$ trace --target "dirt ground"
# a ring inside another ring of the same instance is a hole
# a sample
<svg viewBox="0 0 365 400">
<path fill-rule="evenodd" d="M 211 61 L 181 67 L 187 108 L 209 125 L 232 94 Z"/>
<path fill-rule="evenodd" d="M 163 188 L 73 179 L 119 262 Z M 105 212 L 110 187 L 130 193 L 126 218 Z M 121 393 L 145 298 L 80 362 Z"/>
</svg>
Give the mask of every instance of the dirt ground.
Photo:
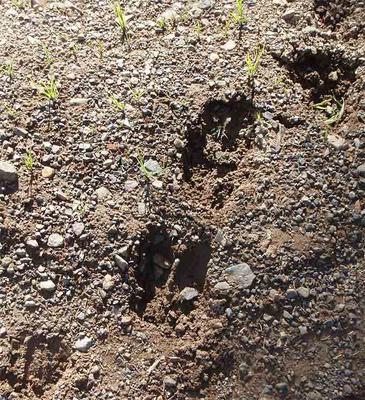
<svg viewBox="0 0 365 400">
<path fill-rule="evenodd" d="M 365 186 L 365 2 L 352 0 L 270 0 L 243 1 L 243 15 L 236 0 L 138 0 L 121 2 L 119 25 L 116 3 L 106 1 L 0 0 L 0 400 L 140 399 L 145 400 L 212 399 L 253 400 L 365 400 L 365 272 L 364 268 Z"/>
</svg>

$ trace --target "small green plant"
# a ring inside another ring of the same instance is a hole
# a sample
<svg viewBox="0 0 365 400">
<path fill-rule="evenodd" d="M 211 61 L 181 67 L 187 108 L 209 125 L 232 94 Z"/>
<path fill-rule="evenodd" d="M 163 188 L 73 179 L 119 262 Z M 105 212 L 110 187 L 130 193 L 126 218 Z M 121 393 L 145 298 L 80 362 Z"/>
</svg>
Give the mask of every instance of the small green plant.
<svg viewBox="0 0 365 400">
<path fill-rule="evenodd" d="M 197 36 L 200 36 L 203 30 L 203 27 L 200 21 L 196 21 L 194 25 L 194 31 Z"/>
<path fill-rule="evenodd" d="M 78 44 L 76 43 L 72 43 L 69 48 L 70 53 L 70 57 L 71 55 L 76 61 L 77 59 L 78 53 L 80 49 Z"/>
<path fill-rule="evenodd" d="M 236 6 L 235 11 L 230 14 L 231 18 L 234 22 L 241 30 L 243 26 L 247 21 L 247 19 L 244 12 L 244 0 L 236 0 Z"/>
<path fill-rule="evenodd" d="M 220 141 L 224 139 L 224 138 L 226 139 L 228 138 L 225 132 L 225 127 L 222 125 L 217 127 L 212 130 L 212 135 L 217 138 L 216 139 Z"/>
<path fill-rule="evenodd" d="M 166 170 L 166 169 L 159 166 L 155 170 L 151 170 L 148 166 L 145 161 L 144 155 L 143 154 L 139 152 L 137 156 L 137 160 L 139 169 L 142 174 L 145 178 L 147 182 L 148 182 L 164 174 Z"/>
<path fill-rule="evenodd" d="M 165 18 L 164 17 L 160 17 L 162 18 L 159 18 L 156 22 L 157 27 L 162 31 L 165 31 L 167 28 L 167 22 Z"/>
<path fill-rule="evenodd" d="M 38 92 L 41 96 L 48 100 L 49 102 L 57 100 L 59 94 L 56 80 L 53 76 L 49 81 L 41 83 L 41 84 L 37 86 Z"/>
<path fill-rule="evenodd" d="M 31 174 L 32 172 L 35 164 L 35 160 L 33 152 L 28 150 L 25 156 L 24 157 L 23 161 L 26 168 Z"/>
<path fill-rule="evenodd" d="M 344 114 L 345 110 L 345 103 L 344 99 L 343 99 L 339 101 L 334 98 L 330 98 L 332 99 L 326 99 L 319 103 L 314 104 L 314 108 L 318 110 L 326 112 L 328 116 L 328 118 L 324 120 L 324 123 L 329 127 L 333 125 L 334 125 L 341 120 Z"/>
<path fill-rule="evenodd" d="M 6 61 L 1 67 L 1 71 L 11 79 L 13 78 L 14 72 L 14 62 L 12 61 Z"/>
<path fill-rule="evenodd" d="M 247 72 L 250 79 L 253 79 L 257 72 L 261 61 L 262 56 L 264 52 L 264 46 L 262 45 L 258 45 L 251 54 L 251 52 L 247 52 L 245 59 L 245 68 Z"/>
<path fill-rule="evenodd" d="M 123 40 L 126 39 L 127 39 L 127 21 L 125 15 L 124 10 L 118 1 L 113 4 L 113 10 L 116 17 L 116 21 L 121 31 Z"/>
<path fill-rule="evenodd" d="M 104 58 L 105 46 L 104 42 L 102 40 L 98 40 L 98 52 L 99 60 L 102 61 L 103 61 Z"/>
<path fill-rule="evenodd" d="M 47 67 L 48 67 L 54 63 L 55 59 L 52 54 L 48 47 L 44 45 L 43 46 L 44 60 Z"/>
<path fill-rule="evenodd" d="M 26 7 L 26 2 L 23 0 L 13 0 L 11 1 L 13 5 L 13 6 L 21 10 L 24 10 Z"/>
<path fill-rule="evenodd" d="M 132 90 L 134 89 L 131 90 L 132 98 L 136 103 L 139 103 L 141 99 L 145 93 L 146 92 L 142 89 L 136 88 L 136 89 Z"/>
<path fill-rule="evenodd" d="M 116 111 L 124 111 L 126 106 L 125 103 L 121 102 L 114 94 L 111 94 L 109 97 L 110 102 L 113 107 Z"/>
<path fill-rule="evenodd" d="M 12 105 L 5 103 L 3 107 L 4 107 L 4 111 L 8 114 L 8 116 L 15 119 L 19 117 L 20 115 L 21 114 L 17 111 L 15 109 Z"/>
</svg>

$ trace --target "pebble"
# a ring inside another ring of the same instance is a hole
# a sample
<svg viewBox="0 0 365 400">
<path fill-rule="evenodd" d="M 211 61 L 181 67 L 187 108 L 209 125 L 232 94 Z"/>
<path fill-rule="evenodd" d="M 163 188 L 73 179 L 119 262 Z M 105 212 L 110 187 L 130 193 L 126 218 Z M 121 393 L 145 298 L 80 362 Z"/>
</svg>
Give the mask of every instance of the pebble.
<svg viewBox="0 0 365 400">
<path fill-rule="evenodd" d="M 47 167 L 42 168 L 41 173 L 41 174 L 43 178 L 48 178 L 46 179 L 54 177 L 55 173 L 55 170 L 53 168 L 49 167 L 45 166 Z"/>
<path fill-rule="evenodd" d="M 98 199 L 99 200 L 104 200 L 110 197 L 111 196 L 111 192 L 105 187 L 101 187 L 97 189 L 96 190 L 95 192 Z"/>
<path fill-rule="evenodd" d="M 38 240 L 30 239 L 26 241 L 26 246 L 32 249 L 34 249 L 34 250 L 39 248 L 39 245 L 37 241 Z"/>
<path fill-rule="evenodd" d="M 16 182 L 18 179 L 18 174 L 16 169 L 14 165 L 10 163 L 2 161 L 0 161 L 0 181 L 3 181 L 11 183 Z"/>
<path fill-rule="evenodd" d="M 332 134 L 332 133 L 328 135 L 327 140 L 330 145 L 337 150 L 346 150 L 348 147 L 348 143 L 347 145 L 346 140 L 335 134 Z"/>
<path fill-rule="evenodd" d="M 116 254 L 114 256 L 114 260 L 116 264 L 121 270 L 123 272 L 125 272 L 128 268 L 128 262 L 123 258 L 120 255 Z"/>
<path fill-rule="evenodd" d="M 40 282 L 39 286 L 42 291 L 50 292 L 51 293 L 55 291 L 56 290 L 56 286 L 52 280 L 48 280 Z"/>
<path fill-rule="evenodd" d="M 76 350 L 82 352 L 86 352 L 89 350 L 93 343 L 93 340 L 90 338 L 86 336 L 85 337 L 76 341 L 74 346 Z"/>
<path fill-rule="evenodd" d="M 248 264 L 242 263 L 228 268 L 224 271 L 227 281 L 236 284 L 241 288 L 249 288 L 251 287 L 256 276 L 252 271 Z"/>
<path fill-rule="evenodd" d="M 115 279 L 109 274 L 106 274 L 103 280 L 102 286 L 105 291 L 109 291 L 110 290 L 114 287 L 115 283 Z"/>
<path fill-rule="evenodd" d="M 179 297 L 181 301 L 189 301 L 193 300 L 198 297 L 199 293 L 195 288 L 187 287 L 186 287 L 180 292 Z"/>
<path fill-rule="evenodd" d="M 62 247 L 64 243 L 64 239 L 63 236 L 57 233 L 54 233 L 49 236 L 47 243 L 48 246 L 54 248 Z"/>
<path fill-rule="evenodd" d="M 299 287 L 297 290 L 298 295 L 304 299 L 307 299 L 308 298 L 310 294 L 310 290 L 308 288 L 304 287 Z"/>
<path fill-rule="evenodd" d="M 72 229 L 74 233 L 77 237 L 81 236 L 85 228 L 85 227 L 84 223 L 80 222 L 76 222 L 72 225 Z"/>
<path fill-rule="evenodd" d="M 357 172 L 360 176 L 365 177 L 365 163 L 361 164 L 361 165 L 357 167 Z"/>
<path fill-rule="evenodd" d="M 232 40 L 228 40 L 223 46 L 222 44 L 222 49 L 226 50 L 227 51 L 233 50 L 236 46 L 236 42 Z"/>
</svg>

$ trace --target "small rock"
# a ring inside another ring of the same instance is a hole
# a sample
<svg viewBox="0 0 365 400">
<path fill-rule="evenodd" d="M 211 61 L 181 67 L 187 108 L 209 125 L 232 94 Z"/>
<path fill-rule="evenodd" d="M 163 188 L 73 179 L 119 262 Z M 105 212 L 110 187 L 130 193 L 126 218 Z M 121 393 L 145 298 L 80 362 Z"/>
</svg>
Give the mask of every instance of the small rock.
<svg viewBox="0 0 365 400">
<path fill-rule="evenodd" d="M 48 280 L 40 282 L 39 286 L 42 291 L 45 291 L 51 293 L 55 291 L 56 290 L 56 286 L 52 280 Z"/>
<path fill-rule="evenodd" d="M 111 192 L 105 187 L 101 187 L 97 189 L 96 189 L 95 193 L 96 193 L 98 200 L 104 200 L 110 197 L 111 196 Z"/>
<path fill-rule="evenodd" d="M 85 226 L 82 222 L 76 222 L 72 225 L 72 229 L 74 233 L 77 237 L 81 236 L 82 232 L 83 233 Z"/>
<path fill-rule="evenodd" d="M 248 264 L 243 263 L 227 268 L 224 272 L 229 282 L 236 284 L 241 288 L 250 288 L 256 276 L 251 270 Z"/>
<path fill-rule="evenodd" d="M 298 295 L 303 298 L 306 299 L 308 298 L 310 294 L 310 290 L 308 288 L 304 287 L 299 287 L 297 290 Z"/>
<path fill-rule="evenodd" d="M 114 255 L 114 260 L 117 266 L 124 272 L 128 269 L 128 262 L 119 255 L 117 254 Z"/>
<path fill-rule="evenodd" d="M 209 60 L 214 63 L 217 63 L 219 60 L 219 55 L 216 53 L 211 53 L 209 56 Z"/>
<path fill-rule="evenodd" d="M 26 246 L 30 248 L 35 250 L 39 248 L 39 244 L 38 244 L 37 240 L 30 239 L 26 241 Z"/>
<path fill-rule="evenodd" d="M 327 140 L 329 144 L 337 150 L 346 150 L 348 147 L 346 140 L 335 134 L 332 134 L 332 133 L 328 135 Z"/>
<path fill-rule="evenodd" d="M 54 248 L 62 247 L 64 243 L 64 239 L 63 236 L 57 233 L 54 233 L 49 236 L 47 243 L 48 246 Z"/>
<path fill-rule="evenodd" d="M 166 376 L 163 380 L 164 387 L 168 389 L 175 389 L 177 384 L 176 379 L 175 381 L 172 377 Z"/>
<path fill-rule="evenodd" d="M 356 170 L 357 172 L 360 176 L 365 177 L 365 163 L 361 164 L 360 166 L 358 166 Z"/>
<path fill-rule="evenodd" d="M 290 23 L 294 23 L 298 20 L 300 16 L 296 10 L 292 9 L 288 9 L 282 16 L 282 18 L 285 22 Z"/>
<path fill-rule="evenodd" d="M 138 183 L 137 181 L 133 180 L 127 180 L 124 185 L 126 191 L 130 192 L 131 191 L 132 191 L 137 188 L 139 184 Z"/>
<path fill-rule="evenodd" d="M 109 291 L 110 290 L 114 287 L 115 283 L 115 279 L 110 275 L 108 274 L 104 277 L 103 281 L 102 286 L 105 291 Z"/>
<path fill-rule="evenodd" d="M 70 105 L 75 106 L 84 105 L 88 103 L 90 99 L 86 98 L 72 98 L 69 102 Z"/>
<path fill-rule="evenodd" d="M 198 291 L 194 288 L 189 287 L 185 287 L 180 293 L 179 296 L 181 301 L 190 301 L 195 299 L 199 295 Z"/>
<path fill-rule="evenodd" d="M 132 317 L 130 316 L 123 316 L 120 321 L 121 325 L 126 326 L 127 326 L 131 325 L 132 321 Z"/>
<path fill-rule="evenodd" d="M 28 136 L 28 131 L 26 129 L 19 127 L 14 127 L 13 130 L 14 134 L 21 137 L 24 137 Z"/>
<path fill-rule="evenodd" d="M 2 161 L 0 161 L 0 181 L 11 182 L 9 183 L 16 182 L 18 179 L 18 174 L 16 169 L 14 165 L 10 163 Z"/>
<path fill-rule="evenodd" d="M 171 268 L 171 264 L 166 258 L 161 255 L 157 253 L 153 255 L 153 262 L 163 269 L 168 270 Z"/>
<path fill-rule="evenodd" d="M 144 165 L 147 170 L 151 172 L 155 175 L 158 175 L 162 173 L 162 169 L 158 162 L 156 160 L 148 159 L 148 160 L 144 162 Z"/>
<path fill-rule="evenodd" d="M 298 294 L 297 295 L 297 290 L 293 289 L 289 289 L 286 291 L 286 295 L 289 300 L 292 300 L 297 298 Z"/>
<path fill-rule="evenodd" d="M 214 289 L 220 292 L 226 292 L 230 290 L 231 288 L 231 286 L 226 282 L 217 282 L 219 283 L 215 284 Z"/>
<path fill-rule="evenodd" d="M 82 352 L 86 352 L 89 350 L 93 343 L 93 341 L 92 339 L 88 337 L 83 337 L 85 338 L 80 339 L 75 342 L 75 346 L 74 346 L 76 350 Z"/>
<path fill-rule="evenodd" d="M 222 50 L 223 49 L 227 51 L 233 50 L 236 46 L 236 45 L 235 41 L 231 40 L 229 40 L 222 46 Z"/>
<path fill-rule="evenodd" d="M 47 166 L 42 169 L 41 174 L 43 178 L 52 178 L 55 174 L 55 170 L 53 168 L 49 167 L 48 168 Z"/>
</svg>

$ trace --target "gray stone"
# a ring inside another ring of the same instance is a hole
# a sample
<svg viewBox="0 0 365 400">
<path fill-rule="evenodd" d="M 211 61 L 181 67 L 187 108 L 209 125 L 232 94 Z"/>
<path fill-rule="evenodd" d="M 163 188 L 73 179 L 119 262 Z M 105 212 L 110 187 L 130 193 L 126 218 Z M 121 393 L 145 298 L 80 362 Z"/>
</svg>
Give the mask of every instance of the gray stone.
<svg viewBox="0 0 365 400">
<path fill-rule="evenodd" d="M 2 161 L 0 161 L 0 181 L 11 182 L 9 183 L 16 182 L 18 179 L 18 174 L 16 169 L 14 165 L 8 162 Z"/>
<path fill-rule="evenodd" d="M 222 48 L 223 49 L 227 51 L 233 50 L 236 46 L 236 42 L 232 40 L 228 40 L 225 44 L 221 46 Z"/>
<path fill-rule="evenodd" d="M 298 295 L 296 290 L 291 288 L 287 290 L 286 293 L 287 298 L 290 300 L 296 299 Z"/>
<path fill-rule="evenodd" d="M 64 239 L 63 236 L 57 233 L 54 233 L 49 236 L 47 243 L 48 246 L 54 248 L 62 247 L 64 243 Z"/>
<path fill-rule="evenodd" d="M 69 102 L 70 105 L 75 106 L 84 105 L 88 103 L 90 99 L 86 98 L 72 98 Z"/>
<path fill-rule="evenodd" d="M 39 286 L 42 291 L 50 292 L 51 293 L 55 291 L 56 290 L 56 286 L 52 280 L 48 280 L 40 282 Z"/>
<path fill-rule="evenodd" d="M 296 22 L 299 18 L 300 17 L 297 11 L 293 9 L 288 9 L 282 16 L 283 20 L 288 23 L 292 23 Z"/>
<path fill-rule="evenodd" d="M 88 337 L 83 337 L 85 338 L 80 339 L 75 342 L 75 346 L 74 346 L 76 350 L 82 352 L 86 352 L 89 350 L 93 343 L 93 341 L 92 339 Z"/>
<path fill-rule="evenodd" d="M 359 175 L 363 177 L 365 177 L 365 163 L 362 164 L 356 168 L 358 169 L 356 170 Z"/>
<path fill-rule="evenodd" d="M 82 222 L 76 222 L 72 225 L 72 229 L 74 233 L 77 237 L 81 236 L 82 232 L 83 233 L 85 226 Z"/>
<path fill-rule="evenodd" d="M 138 183 L 137 181 L 133 180 L 127 180 L 124 185 L 126 191 L 130 192 L 131 191 L 132 191 L 137 188 L 139 184 Z"/>
<path fill-rule="evenodd" d="M 252 271 L 248 264 L 242 263 L 237 265 L 227 268 L 224 272 L 229 283 L 235 284 L 242 288 L 250 288 L 256 276 Z"/>
<path fill-rule="evenodd" d="M 111 192 L 106 188 L 105 187 L 101 187 L 97 189 L 96 189 L 95 193 L 96 193 L 98 200 L 103 200 L 109 198 L 111 196 Z"/>
<path fill-rule="evenodd" d="M 122 271 L 123 272 L 127 270 L 128 266 L 128 262 L 119 255 L 117 254 L 114 255 L 114 260 L 116 264 Z"/>
<path fill-rule="evenodd" d="M 26 241 L 26 244 L 29 248 L 34 249 L 34 250 L 39 248 L 39 244 L 38 244 L 37 240 L 30 239 Z"/>
<path fill-rule="evenodd" d="M 299 287 L 297 290 L 298 295 L 303 298 L 306 299 L 308 298 L 310 294 L 310 290 L 308 288 L 304 287 Z"/>
<path fill-rule="evenodd" d="M 166 376 L 163 380 L 164 387 L 168 389 L 172 389 L 176 388 L 177 383 L 176 380 L 169 376 Z"/>
<path fill-rule="evenodd" d="M 146 169 L 155 175 L 158 175 L 162 173 L 162 169 L 158 162 L 155 160 L 149 159 L 143 163 Z"/>
<path fill-rule="evenodd" d="M 195 288 L 187 287 L 186 287 L 180 292 L 179 296 L 181 301 L 191 301 L 198 297 L 199 293 L 198 292 Z"/>
<path fill-rule="evenodd" d="M 115 283 L 115 279 L 110 275 L 108 274 L 104 277 L 103 281 L 102 286 L 105 291 L 109 291 L 110 290 L 114 287 Z"/>
<path fill-rule="evenodd" d="M 328 143 L 334 148 L 337 150 L 346 150 L 348 147 L 348 143 L 347 145 L 346 140 L 335 134 L 329 134 L 327 138 Z"/>
<path fill-rule="evenodd" d="M 231 287 L 228 283 L 223 281 L 224 282 L 217 282 L 219 283 L 215 284 L 214 289 L 220 292 L 226 292 L 230 290 L 231 288 Z"/>
</svg>

